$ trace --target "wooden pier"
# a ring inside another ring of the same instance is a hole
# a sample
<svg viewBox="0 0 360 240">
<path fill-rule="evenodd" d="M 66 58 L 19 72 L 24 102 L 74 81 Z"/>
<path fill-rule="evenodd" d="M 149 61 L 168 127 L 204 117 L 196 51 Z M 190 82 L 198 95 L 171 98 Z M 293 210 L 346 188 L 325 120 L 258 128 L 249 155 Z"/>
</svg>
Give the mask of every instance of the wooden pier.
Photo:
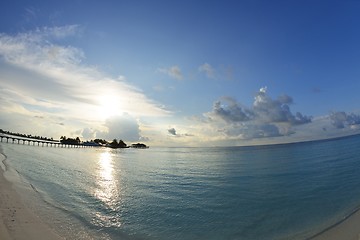
<svg viewBox="0 0 360 240">
<path fill-rule="evenodd" d="M 50 147 L 69 148 L 76 148 L 95 147 L 93 146 L 81 144 L 64 144 L 58 141 L 43 140 L 39 139 L 25 138 L 15 136 L 5 135 L 0 135 L 0 141 L 3 142 L 17 144 L 29 145 L 34 146 L 40 146 L 45 147 L 43 146 Z"/>
</svg>

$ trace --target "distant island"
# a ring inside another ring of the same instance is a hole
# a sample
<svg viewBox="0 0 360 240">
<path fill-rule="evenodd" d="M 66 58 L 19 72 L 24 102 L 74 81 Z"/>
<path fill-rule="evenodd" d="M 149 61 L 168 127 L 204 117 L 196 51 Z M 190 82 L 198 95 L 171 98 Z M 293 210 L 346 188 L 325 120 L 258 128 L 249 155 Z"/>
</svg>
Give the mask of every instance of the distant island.
<svg viewBox="0 0 360 240">
<path fill-rule="evenodd" d="M 104 139 L 96 139 L 88 141 L 84 141 L 83 143 L 79 137 L 73 138 L 67 138 L 66 136 L 62 136 L 61 135 L 60 140 L 55 140 L 52 138 L 45 137 L 36 135 L 34 136 L 30 134 L 15 133 L 13 132 L 0 129 L 0 134 L 4 134 L 18 137 L 26 139 L 34 139 L 42 141 L 59 143 L 66 145 L 80 145 L 84 146 L 101 147 L 107 147 L 116 149 L 117 148 L 134 148 L 145 149 L 150 147 L 142 143 L 138 143 L 132 144 L 129 146 L 122 140 L 120 140 L 114 139 L 110 142 Z"/>
<path fill-rule="evenodd" d="M 103 146 L 113 148 L 138 148 L 145 149 L 143 148 L 148 148 L 150 147 L 142 143 L 131 144 L 129 147 L 123 140 L 119 140 L 115 139 L 111 142 L 109 142 L 103 139 L 94 139 L 96 140 L 91 140 L 83 143 L 84 145 L 89 146 Z"/>
<path fill-rule="evenodd" d="M 149 148 L 149 147 L 142 143 L 138 143 L 136 144 L 132 144 L 131 147 L 134 148 L 139 148 L 144 149 L 145 148 Z"/>
<path fill-rule="evenodd" d="M 64 144 L 81 145 L 79 144 L 86 146 L 108 147 L 116 149 L 117 148 L 140 148 L 142 149 L 149 148 L 148 146 L 142 143 L 138 143 L 132 144 L 129 146 L 122 140 L 113 139 L 112 143 L 108 141 L 103 139 L 96 139 L 84 142 L 81 142 L 81 141 L 79 137 L 75 138 L 66 138 L 66 136 L 61 136 L 60 138 L 60 142 Z"/>
</svg>

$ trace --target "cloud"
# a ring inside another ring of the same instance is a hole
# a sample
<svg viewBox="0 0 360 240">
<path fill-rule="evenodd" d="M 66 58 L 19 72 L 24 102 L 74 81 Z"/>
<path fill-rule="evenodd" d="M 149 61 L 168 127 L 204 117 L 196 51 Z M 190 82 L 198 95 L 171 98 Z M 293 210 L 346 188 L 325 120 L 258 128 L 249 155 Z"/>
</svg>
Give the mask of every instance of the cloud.
<svg viewBox="0 0 360 240">
<path fill-rule="evenodd" d="M 98 138 L 103 139 L 110 141 L 114 139 L 120 140 L 120 139 L 126 142 L 150 141 L 150 138 L 146 136 L 142 136 L 139 123 L 134 117 L 126 113 L 118 116 L 113 116 L 107 119 L 104 124 L 105 129 L 103 130 L 88 128 L 88 127 L 75 131 L 76 136 L 80 135 L 84 140 L 89 140 Z"/>
<path fill-rule="evenodd" d="M 178 133 L 176 129 L 174 128 L 170 128 L 167 130 L 169 135 L 174 136 L 178 138 L 189 137 L 194 137 L 194 135 L 193 134 L 185 133 Z"/>
<path fill-rule="evenodd" d="M 263 121 L 268 122 L 285 122 L 289 123 L 293 125 L 298 124 L 302 124 L 311 122 L 311 118 L 303 115 L 299 112 L 295 114 L 295 115 L 291 113 L 289 105 L 293 103 L 292 97 L 286 95 L 282 95 L 275 100 L 271 99 L 267 94 L 267 88 L 261 88 L 259 92 L 256 94 L 255 99 L 253 106 L 253 110 L 254 115 L 258 118 L 262 118 Z"/>
<path fill-rule="evenodd" d="M 360 115 L 359 115 L 352 113 L 348 114 L 344 112 L 334 112 L 330 113 L 330 118 L 333 125 L 334 126 L 339 129 L 341 129 L 347 127 L 354 127 L 358 125 L 360 125 Z"/>
<path fill-rule="evenodd" d="M 170 128 L 169 130 L 168 128 L 168 133 L 171 135 L 176 136 L 177 134 L 176 133 L 176 129 L 174 128 Z"/>
<path fill-rule="evenodd" d="M 150 139 L 149 137 L 140 136 L 139 141 L 143 142 L 147 142 L 151 140 Z"/>
<path fill-rule="evenodd" d="M 290 105 L 293 103 L 293 99 L 287 95 L 280 96 L 275 100 L 268 96 L 266 88 L 262 88 L 256 93 L 253 105 L 247 108 L 242 106 L 234 99 L 230 97 L 223 97 L 221 100 L 214 102 L 212 111 L 204 114 L 206 121 L 217 129 L 218 132 L 230 137 L 236 137 L 240 139 L 266 138 L 290 135 L 294 133 L 293 126 L 305 124 L 311 122 L 311 118 L 300 113 L 293 114 L 290 109 Z"/>
<path fill-rule="evenodd" d="M 317 117 L 310 117 L 301 113 L 292 113 L 291 106 L 293 103 L 293 97 L 286 95 L 282 95 L 276 98 L 271 98 L 268 94 L 266 88 L 261 88 L 256 94 L 252 105 L 248 107 L 239 104 L 235 99 L 228 97 L 223 97 L 214 103 L 211 111 L 203 114 L 203 117 L 193 118 L 191 120 L 201 123 L 192 128 L 200 142 L 208 141 L 208 144 L 219 145 L 241 145 L 264 144 L 283 143 L 304 141 L 333 138 L 351 135 L 360 133 L 360 114 L 355 113 L 337 112 L 333 112 L 328 115 Z"/>
<path fill-rule="evenodd" d="M 289 105 L 293 103 L 291 96 L 283 95 L 274 100 L 267 95 L 267 89 L 262 87 L 256 95 L 252 108 L 247 108 L 241 107 L 236 100 L 230 97 L 223 97 L 221 101 L 217 101 L 214 103 L 212 112 L 204 114 L 211 120 L 218 120 L 220 119 L 228 123 L 234 123 L 252 121 L 257 121 L 267 123 L 288 123 L 292 125 L 308 123 L 311 122 L 311 117 L 305 116 L 298 112 L 294 115 L 291 111 Z"/>
<path fill-rule="evenodd" d="M 84 128 L 83 130 L 78 133 L 79 135 L 80 133 L 82 137 L 86 139 L 94 139 L 96 136 L 96 130 L 89 128 Z"/>
<path fill-rule="evenodd" d="M 183 78 L 183 77 L 180 67 L 179 67 L 175 65 L 168 68 L 159 68 L 158 71 L 165 74 L 169 75 L 169 76 L 178 80 L 182 80 Z"/>
<path fill-rule="evenodd" d="M 47 36 L 57 38 L 55 39 L 60 39 L 67 38 L 71 36 L 76 36 L 82 33 L 83 28 L 79 25 L 66 25 L 68 26 L 64 26 L 56 27 L 57 26 L 51 27 L 45 27 L 41 29 L 37 29 L 37 31 L 36 32 L 44 36 L 45 37 Z"/>
<path fill-rule="evenodd" d="M 18 120 L 22 115 L 25 123 L 28 117 L 36 115 L 52 119 L 64 118 L 67 127 L 77 128 L 82 125 L 87 127 L 100 126 L 106 118 L 105 113 L 113 115 L 120 115 L 125 111 L 136 117 L 152 117 L 167 116 L 171 113 L 162 106 L 146 96 L 141 90 L 129 84 L 124 76 L 112 77 L 105 74 L 95 67 L 84 64 L 86 58 L 83 51 L 68 44 L 60 44 L 69 38 L 80 36 L 83 30 L 78 24 L 60 27 L 46 27 L 14 35 L 0 34 L 0 96 L 3 101 L 0 107 L 0 115 L 16 115 Z"/>
<path fill-rule="evenodd" d="M 122 114 L 124 115 L 119 116 L 115 116 L 111 117 L 105 121 L 104 125 L 106 129 L 105 131 L 101 131 L 97 130 L 93 132 L 95 136 L 93 137 L 109 140 L 117 139 L 118 140 L 120 139 L 126 142 L 128 141 L 132 142 L 134 141 L 138 141 L 142 139 L 148 139 L 140 135 L 141 132 L 140 127 L 136 119 L 130 115 L 126 113 Z M 87 130 L 84 128 L 83 133 Z"/>
<path fill-rule="evenodd" d="M 205 63 L 198 67 L 199 72 L 204 72 L 208 78 L 215 78 L 215 71 L 211 65 L 207 63 Z"/>
<path fill-rule="evenodd" d="M 227 98 L 223 98 L 223 102 L 227 103 L 226 105 L 222 105 L 222 101 L 216 101 L 213 106 L 213 110 L 212 112 L 207 114 L 208 118 L 212 120 L 222 120 L 228 123 L 241 122 L 245 121 L 250 120 L 250 116 L 249 111 L 245 111 L 237 104 L 236 100 L 230 97 L 225 97 Z"/>
<path fill-rule="evenodd" d="M 136 120 L 131 116 L 128 114 L 124 114 L 121 116 L 116 116 L 106 120 L 105 125 L 108 129 L 108 131 L 107 135 L 108 139 L 112 139 L 114 138 L 121 139 L 125 141 L 138 141 L 140 138 L 140 132 L 139 125 Z"/>
<path fill-rule="evenodd" d="M 235 137 L 241 139 L 247 139 L 262 138 L 277 137 L 285 135 L 281 133 L 279 128 L 276 125 L 263 123 L 264 124 L 248 124 L 241 126 L 233 127 L 235 126 L 229 126 L 225 128 L 222 130 L 227 136 L 231 137 Z"/>
</svg>

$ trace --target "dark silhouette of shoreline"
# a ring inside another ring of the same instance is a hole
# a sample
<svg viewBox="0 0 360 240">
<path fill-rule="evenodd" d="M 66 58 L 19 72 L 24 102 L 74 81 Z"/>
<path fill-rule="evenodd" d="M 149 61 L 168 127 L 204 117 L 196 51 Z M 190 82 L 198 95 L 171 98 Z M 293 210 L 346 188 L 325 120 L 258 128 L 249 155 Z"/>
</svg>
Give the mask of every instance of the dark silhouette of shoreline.
<svg viewBox="0 0 360 240">
<path fill-rule="evenodd" d="M 8 131 L 1 129 L 0 128 L 0 133 L 6 134 L 9 135 L 21 137 L 26 138 L 39 140 L 48 141 L 52 141 L 57 142 L 59 141 L 55 140 L 52 138 L 45 137 L 41 136 L 36 136 L 38 135 L 32 136 L 34 135 L 28 134 L 16 133 Z"/>
<path fill-rule="evenodd" d="M 40 136 L 34 136 L 30 134 L 16 133 L 13 132 L 0 129 L 0 134 L 4 134 L 8 135 L 22 138 L 27 139 L 32 139 L 36 140 L 40 142 L 50 142 L 59 143 L 65 145 L 79 146 L 98 147 L 122 148 L 150 148 L 143 143 L 139 143 L 133 144 L 129 146 L 122 140 L 113 139 L 112 143 L 108 141 L 103 139 L 97 139 L 83 142 L 79 137 L 73 138 L 67 138 L 66 136 L 62 136 L 61 135 L 60 140 L 54 140 L 51 136 L 51 138 Z"/>
</svg>

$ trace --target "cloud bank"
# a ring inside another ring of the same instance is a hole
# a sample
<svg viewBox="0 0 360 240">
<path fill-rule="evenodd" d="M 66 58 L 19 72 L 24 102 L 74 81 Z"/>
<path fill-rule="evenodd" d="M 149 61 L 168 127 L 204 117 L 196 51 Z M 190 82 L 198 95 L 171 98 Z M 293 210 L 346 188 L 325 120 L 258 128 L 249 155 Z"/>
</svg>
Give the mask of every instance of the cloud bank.
<svg viewBox="0 0 360 240">
<path fill-rule="evenodd" d="M 292 98 L 287 95 L 280 96 L 276 99 L 272 99 L 267 93 L 267 88 L 262 88 L 256 93 L 254 101 L 252 106 L 248 108 L 242 106 L 234 99 L 230 97 L 223 97 L 221 100 L 214 102 L 212 111 L 204 114 L 206 123 L 210 124 L 219 132 L 229 137 L 242 139 L 265 138 L 289 135 L 294 133 L 292 127 L 298 125 L 306 124 L 311 122 L 311 117 L 304 115 L 298 111 L 295 115 L 291 111 L 290 106 L 293 102 Z"/>
<path fill-rule="evenodd" d="M 82 50 L 62 43 L 70 38 L 81 36 L 83 30 L 78 24 L 60 27 L 46 27 L 27 32 L 12 35 L 6 34 L 0 34 L 0 96 L 2 103 L 0 107 L 0 114 L 8 116 L 2 122 L 11 123 L 11 117 L 17 119 L 17 124 L 32 122 L 35 126 L 39 119 L 34 116 L 42 116 L 43 123 L 57 124 L 61 122 L 64 127 L 76 129 L 94 125 L 103 128 L 102 123 L 108 118 L 115 116 L 121 116 L 125 112 L 132 116 L 139 117 L 151 117 L 168 116 L 169 112 L 160 105 L 146 96 L 141 90 L 127 82 L 125 77 L 112 77 L 105 74 L 96 68 L 85 64 L 86 58 Z M 138 138 L 138 135 L 127 132 L 128 136 L 132 135 L 131 139 Z M 106 124 L 111 128 L 116 123 L 107 122 Z M 180 75 L 175 67 L 171 72 Z M 131 131 L 135 132 L 136 126 L 134 125 Z"/>
<path fill-rule="evenodd" d="M 342 111 L 340 112 L 334 112 L 330 113 L 330 118 L 332 123 L 336 128 L 341 129 L 348 127 L 353 128 L 357 128 L 360 124 L 360 115 L 359 115 L 352 113 L 348 114 Z"/>
</svg>

